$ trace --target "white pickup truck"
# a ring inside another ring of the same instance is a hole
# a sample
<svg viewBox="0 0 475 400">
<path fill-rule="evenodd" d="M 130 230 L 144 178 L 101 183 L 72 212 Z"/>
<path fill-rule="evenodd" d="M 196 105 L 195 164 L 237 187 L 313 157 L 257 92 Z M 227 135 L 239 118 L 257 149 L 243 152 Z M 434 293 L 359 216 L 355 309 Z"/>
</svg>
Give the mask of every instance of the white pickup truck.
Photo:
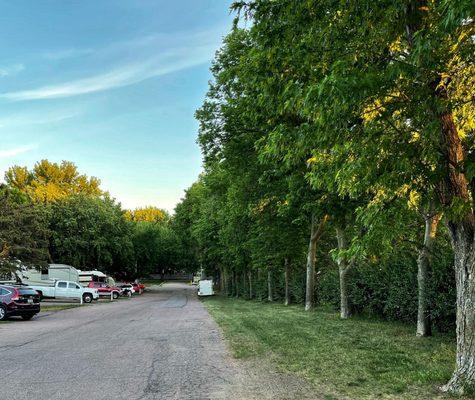
<svg viewBox="0 0 475 400">
<path fill-rule="evenodd" d="M 59 298 L 82 299 L 84 303 L 90 303 L 94 300 L 99 299 L 99 294 L 97 289 L 89 288 L 85 288 L 75 282 L 59 280 L 55 282 L 54 286 L 44 286 L 31 284 L 27 285 L 39 293 L 40 298 Z"/>
</svg>

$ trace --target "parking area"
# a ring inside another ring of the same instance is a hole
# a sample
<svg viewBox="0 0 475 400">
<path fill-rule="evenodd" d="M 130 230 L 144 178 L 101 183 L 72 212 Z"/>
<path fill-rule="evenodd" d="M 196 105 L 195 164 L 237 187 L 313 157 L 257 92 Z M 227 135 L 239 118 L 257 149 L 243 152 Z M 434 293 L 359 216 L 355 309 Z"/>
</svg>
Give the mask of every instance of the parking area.
<svg viewBox="0 0 475 400">
<path fill-rule="evenodd" d="M 3 398 L 46 400 L 64 400 L 86 398 L 92 400 L 126 399 L 130 400 L 173 399 L 263 399 L 305 398 L 297 393 L 298 385 L 292 385 L 281 376 L 270 375 L 268 371 L 254 368 L 234 360 L 227 350 L 218 328 L 196 295 L 196 288 L 186 284 L 174 283 L 155 288 L 132 300 L 117 301 L 94 306 L 87 305 L 63 311 L 42 313 L 30 321 L 17 321 L 0 325 L 0 357 L 3 365 L 0 377 L 0 390 Z M 276 394 L 285 391 L 286 395 L 290 393 L 293 397 L 282 397 Z"/>
</svg>

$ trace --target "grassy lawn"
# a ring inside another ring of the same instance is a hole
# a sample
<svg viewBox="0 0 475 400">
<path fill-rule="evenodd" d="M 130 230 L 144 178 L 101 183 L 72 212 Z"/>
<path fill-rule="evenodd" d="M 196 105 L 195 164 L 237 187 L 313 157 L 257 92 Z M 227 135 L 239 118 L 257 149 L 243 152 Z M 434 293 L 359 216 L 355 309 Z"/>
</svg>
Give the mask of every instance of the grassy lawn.
<svg viewBox="0 0 475 400">
<path fill-rule="evenodd" d="M 145 280 L 141 280 L 141 284 L 142 283 L 147 286 L 158 285 L 160 285 L 164 283 L 165 282 L 160 279 L 143 279 Z"/>
<path fill-rule="evenodd" d="M 281 305 L 214 297 L 204 299 L 203 302 L 222 329 L 235 357 L 240 358 L 267 357 L 279 370 L 293 373 L 306 378 L 316 386 L 316 391 L 326 399 L 371 399 L 375 398 L 422 399 L 446 398 L 438 392 L 437 387 L 448 380 L 453 370 L 455 357 L 455 342 L 453 337 L 441 335 L 430 338 L 415 338 L 415 327 L 401 324 L 358 318 L 342 321 L 337 313 L 327 308 L 321 308 L 309 313 L 297 306 L 285 307 Z"/>
<path fill-rule="evenodd" d="M 77 303 L 79 304 L 69 304 L 53 305 L 49 305 L 47 306 L 41 305 L 41 310 L 42 312 L 45 311 L 51 312 L 58 311 L 75 308 L 80 307 L 81 307 L 81 304 Z"/>
</svg>

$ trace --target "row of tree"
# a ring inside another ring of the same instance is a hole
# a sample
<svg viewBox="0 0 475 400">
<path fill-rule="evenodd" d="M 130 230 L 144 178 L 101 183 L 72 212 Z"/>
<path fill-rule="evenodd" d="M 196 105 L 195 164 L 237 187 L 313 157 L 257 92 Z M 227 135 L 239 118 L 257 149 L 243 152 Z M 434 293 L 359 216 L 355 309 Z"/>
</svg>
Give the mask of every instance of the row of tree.
<svg viewBox="0 0 475 400">
<path fill-rule="evenodd" d="M 79 173 L 76 166 L 72 162 L 53 163 L 43 159 L 36 164 L 32 170 L 16 166 L 9 169 L 5 176 L 6 183 L 0 189 L 0 272 L 6 273 L 16 268 L 16 259 L 39 269 L 51 262 L 68 264 L 83 270 L 98 269 L 119 278 L 128 279 L 147 276 L 151 273 L 163 272 L 172 269 L 179 252 L 178 241 L 170 222 L 170 216 L 163 210 L 151 206 L 134 210 L 123 210 L 121 205 L 100 188 L 100 180 Z"/>
<path fill-rule="evenodd" d="M 438 278 L 456 323 L 457 343 L 456 371 L 443 390 L 460 393 L 475 385 L 475 160 L 474 156 L 475 112 L 475 5 L 474 1 L 420 0 L 344 1 L 324 0 L 252 0 L 235 2 L 232 8 L 237 14 L 233 30 L 226 36 L 212 67 L 213 78 L 203 105 L 195 114 L 200 123 L 199 140 L 206 169 L 175 210 L 174 223 L 184 252 L 179 259 L 183 266 L 199 265 L 219 277 L 223 290 L 235 296 L 260 297 L 265 285 L 268 300 L 274 300 L 278 292 L 287 305 L 292 299 L 301 299 L 308 311 L 314 307 L 316 298 L 325 299 L 319 290 L 326 270 L 338 270 L 341 318 L 349 318 L 353 298 L 370 287 L 367 303 L 377 294 L 370 276 L 382 276 L 381 270 L 398 277 L 398 267 L 414 263 L 413 283 L 417 281 L 415 292 L 407 285 L 408 293 L 413 293 L 418 336 L 430 335 L 432 310 L 443 303 L 441 295 L 435 304 L 433 280 Z M 366 277 L 358 291 L 351 278 L 355 270 Z M 389 296 L 393 287 L 377 287 Z M 300 281 L 305 284 L 302 297 L 292 292 L 301 290 Z"/>
</svg>

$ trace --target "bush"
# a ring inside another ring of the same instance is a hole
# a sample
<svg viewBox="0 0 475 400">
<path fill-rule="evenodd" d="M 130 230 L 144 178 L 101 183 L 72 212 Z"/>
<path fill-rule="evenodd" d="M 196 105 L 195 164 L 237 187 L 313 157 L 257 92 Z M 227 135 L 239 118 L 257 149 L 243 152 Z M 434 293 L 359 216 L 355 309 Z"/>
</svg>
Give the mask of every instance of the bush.
<svg viewBox="0 0 475 400">
<path fill-rule="evenodd" d="M 403 249 L 393 253 L 385 262 L 361 264 L 355 267 L 348 276 L 349 299 L 351 309 L 353 314 L 365 314 L 370 316 L 381 317 L 388 320 L 397 320 L 410 323 L 415 323 L 417 319 L 417 289 L 417 253 Z M 431 306 L 431 317 L 435 327 L 441 331 L 455 330 L 455 278 L 452 263 L 453 265 L 452 253 L 448 244 L 443 239 L 438 242 L 433 259 L 429 293 Z M 331 304 L 338 310 L 340 301 L 339 292 L 339 279 L 337 266 L 332 265 L 325 270 L 318 282 L 319 297 L 321 302 Z"/>
</svg>

